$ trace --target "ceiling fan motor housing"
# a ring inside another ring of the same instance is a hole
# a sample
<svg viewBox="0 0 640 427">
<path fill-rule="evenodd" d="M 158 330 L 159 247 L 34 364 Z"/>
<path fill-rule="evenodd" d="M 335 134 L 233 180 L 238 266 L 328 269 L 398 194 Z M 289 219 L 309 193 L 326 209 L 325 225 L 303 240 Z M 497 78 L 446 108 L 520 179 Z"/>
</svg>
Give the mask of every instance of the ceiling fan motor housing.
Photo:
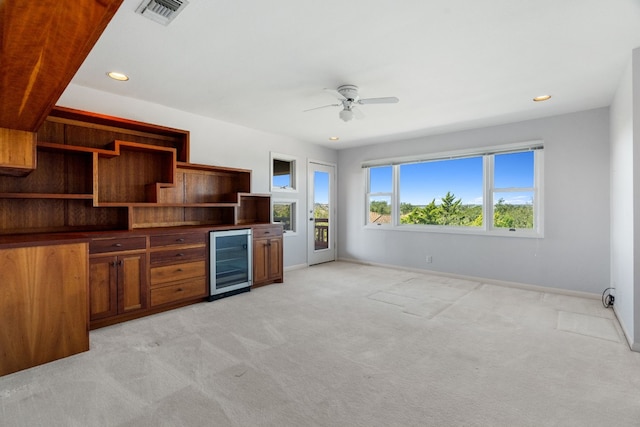
<svg viewBox="0 0 640 427">
<path fill-rule="evenodd" d="M 353 100 L 351 101 L 357 100 L 358 96 L 358 87 L 354 85 L 343 85 L 339 87 L 338 87 L 337 91 L 348 100 Z"/>
</svg>

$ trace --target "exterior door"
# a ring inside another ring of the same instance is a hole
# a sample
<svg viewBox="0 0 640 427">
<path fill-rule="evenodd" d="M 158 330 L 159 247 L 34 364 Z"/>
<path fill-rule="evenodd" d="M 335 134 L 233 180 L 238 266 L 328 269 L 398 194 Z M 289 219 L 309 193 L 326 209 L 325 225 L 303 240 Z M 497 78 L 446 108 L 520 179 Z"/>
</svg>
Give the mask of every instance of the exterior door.
<svg viewBox="0 0 640 427">
<path fill-rule="evenodd" d="M 309 175 L 308 179 L 309 185 L 309 199 L 307 207 L 308 221 L 308 264 L 312 265 L 336 260 L 336 229 L 335 166 L 331 165 L 309 162 L 308 167 Z"/>
</svg>

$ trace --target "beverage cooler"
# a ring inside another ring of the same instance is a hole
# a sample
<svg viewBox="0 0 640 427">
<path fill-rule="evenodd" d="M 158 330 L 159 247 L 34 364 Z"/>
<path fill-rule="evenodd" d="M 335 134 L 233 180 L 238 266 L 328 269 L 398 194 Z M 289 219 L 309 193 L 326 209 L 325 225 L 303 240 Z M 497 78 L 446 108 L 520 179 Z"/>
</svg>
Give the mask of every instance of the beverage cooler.
<svg viewBox="0 0 640 427">
<path fill-rule="evenodd" d="M 240 293 L 249 291 L 252 283 L 252 229 L 240 229 L 238 230 L 214 231 L 210 232 L 210 290 L 209 301 Z"/>
</svg>

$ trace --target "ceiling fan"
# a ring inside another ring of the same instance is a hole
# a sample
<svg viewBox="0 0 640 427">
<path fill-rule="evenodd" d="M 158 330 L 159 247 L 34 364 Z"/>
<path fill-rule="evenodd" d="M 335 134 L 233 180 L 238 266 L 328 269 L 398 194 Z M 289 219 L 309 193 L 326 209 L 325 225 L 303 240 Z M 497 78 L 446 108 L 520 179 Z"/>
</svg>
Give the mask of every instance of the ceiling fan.
<svg viewBox="0 0 640 427">
<path fill-rule="evenodd" d="M 355 117 L 359 119 L 365 117 L 357 107 L 358 105 L 375 104 L 388 104 L 400 102 L 397 97 L 366 98 L 362 99 L 358 93 L 358 87 L 354 85 L 340 85 L 337 90 L 329 89 L 324 90 L 336 96 L 340 103 L 331 104 L 304 110 L 305 112 L 330 107 L 340 106 L 344 108 L 339 113 L 339 118 L 346 122 L 350 121 Z"/>
</svg>

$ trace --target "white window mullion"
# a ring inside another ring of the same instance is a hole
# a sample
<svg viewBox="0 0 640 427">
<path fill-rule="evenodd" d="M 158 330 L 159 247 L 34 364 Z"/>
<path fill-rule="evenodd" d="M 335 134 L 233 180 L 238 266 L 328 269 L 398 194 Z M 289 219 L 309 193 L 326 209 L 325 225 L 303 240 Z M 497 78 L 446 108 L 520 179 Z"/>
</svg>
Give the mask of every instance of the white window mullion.
<svg viewBox="0 0 640 427">
<path fill-rule="evenodd" d="M 392 201 L 392 226 L 398 226 L 400 223 L 400 196 L 399 187 L 400 189 L 399 181 L 400 179 L 399 166 L 394 164 L 393 168 L 392 183 L 393 187 L 392 194 L 393 192 Z"/>
<path fill-rule="evenodd" d="M 489 231 L 493 229 L 493 222 L 494 210 L 493 206 L 494 172 L 494 155 L 484 155 L 483 160 L 484 171 L 483 178 L 484 187 L 483 202 L 483 224 L 484 230 Z"/>
<path fill-rule="evenodd" d="M 534 229 L 539 236 L 543 236 L 544 232 L 543 228 L 544 220 L 544 197 L 543 193 L 544 189 L 544 176 L 543 172 L 544 168 L 544 150 L 536 150 L 534 153 Z"/>
</svg>

